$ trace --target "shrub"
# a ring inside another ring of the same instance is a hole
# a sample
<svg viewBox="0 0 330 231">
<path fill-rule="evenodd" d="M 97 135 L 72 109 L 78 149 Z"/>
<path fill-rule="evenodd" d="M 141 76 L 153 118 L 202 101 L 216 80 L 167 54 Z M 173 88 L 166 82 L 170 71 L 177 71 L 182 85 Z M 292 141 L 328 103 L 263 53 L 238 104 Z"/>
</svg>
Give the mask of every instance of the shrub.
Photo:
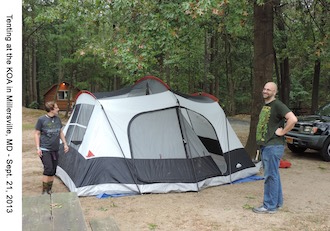
<svg viewBox="0 0 330 231">
<path fill-rule="evenodd" d="M 30 103 L 28 107 L 34 109 L 39 109 L 39 103 L 36 101 L 34 101 Z"/>
</svg>

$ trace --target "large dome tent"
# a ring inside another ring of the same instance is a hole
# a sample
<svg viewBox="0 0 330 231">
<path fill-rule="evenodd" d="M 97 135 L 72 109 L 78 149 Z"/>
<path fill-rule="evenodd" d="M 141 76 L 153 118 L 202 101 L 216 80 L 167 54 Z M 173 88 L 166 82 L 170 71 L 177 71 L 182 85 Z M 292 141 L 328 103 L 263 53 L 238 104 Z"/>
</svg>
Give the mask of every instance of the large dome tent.
<svg viewBox="0 0 330 231">
<path fill-rule="evenodd" d="M 103 194 L 156 193 L 198 191 L 207 187 L 225 184 L 254 175 L 259 171 L 250 158 L 231 126 L 216 98 L 208 94 L 199 94 L 187 95 L 172 91 L 164 82 L 153 76 L 147 76 L 137 81 L 134 85 L 113 92 L 93 93 L 82 91 L 78 94 L 74 109 L 64 129 L 65 136 L 70 147 L 69 153 L 64 154 L 61 148 L 57 174 L 70 191 L 77 192 L 78 196 L 87 196 Z"/>
</svg>

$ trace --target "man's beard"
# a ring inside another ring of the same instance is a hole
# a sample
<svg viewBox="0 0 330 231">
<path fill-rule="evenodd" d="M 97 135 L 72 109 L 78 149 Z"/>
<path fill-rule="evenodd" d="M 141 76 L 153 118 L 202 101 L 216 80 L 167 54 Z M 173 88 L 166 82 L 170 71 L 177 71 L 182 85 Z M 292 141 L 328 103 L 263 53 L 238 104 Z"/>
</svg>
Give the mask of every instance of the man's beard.
<svg viewBox="0 0 330 231">
<path fill-rule="evenodd" d="M 263 98 L 264 100 L 268 100 L 272 98 L 274 96 L 271 94 L 263 94 Z"/>
</svg>

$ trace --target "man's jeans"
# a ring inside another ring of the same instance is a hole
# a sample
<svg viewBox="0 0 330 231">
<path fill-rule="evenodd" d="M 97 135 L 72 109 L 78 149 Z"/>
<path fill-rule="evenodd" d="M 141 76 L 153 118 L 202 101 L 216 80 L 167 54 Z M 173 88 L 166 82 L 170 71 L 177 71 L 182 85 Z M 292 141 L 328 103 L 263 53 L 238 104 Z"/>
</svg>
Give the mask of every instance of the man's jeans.
<svg viewBox="0 0 330 231">
<path fill-rule="evenodd" d="M 283 198 L 281 182 L 280 178 L 279 169 L 280 160 L 284 153 L 284 145 L 270 145 L 261 147 L 261 155 L 262 163 L 264 170 L 264 175 L 265 179 L 264 184 L 264 200 L 263 204 L 266 209 L 271 210 L 275 210 L 283 205 Z"/>
</svg>

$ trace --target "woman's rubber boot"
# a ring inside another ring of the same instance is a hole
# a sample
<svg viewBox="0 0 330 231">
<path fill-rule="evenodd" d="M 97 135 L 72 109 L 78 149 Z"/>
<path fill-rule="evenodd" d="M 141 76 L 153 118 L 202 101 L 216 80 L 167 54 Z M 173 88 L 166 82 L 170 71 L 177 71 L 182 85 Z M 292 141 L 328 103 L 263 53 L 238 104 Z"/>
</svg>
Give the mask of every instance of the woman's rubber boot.
<svg viewBox="0 0 330 231">
<path fill-rule="evenodd" d="M 49 182 L 47 184 L 48 187 L 47 188 L 47 193 L 50 194 L 52 193 L 52 189 L 53 181 Z"/>
<path fill-rule="evenodd" d="M 48 182 L 42 182 L 42 194 L 45 194 L 47 192 L 48 194 L 47 190 L 48 192 Z"/>
</svg>

